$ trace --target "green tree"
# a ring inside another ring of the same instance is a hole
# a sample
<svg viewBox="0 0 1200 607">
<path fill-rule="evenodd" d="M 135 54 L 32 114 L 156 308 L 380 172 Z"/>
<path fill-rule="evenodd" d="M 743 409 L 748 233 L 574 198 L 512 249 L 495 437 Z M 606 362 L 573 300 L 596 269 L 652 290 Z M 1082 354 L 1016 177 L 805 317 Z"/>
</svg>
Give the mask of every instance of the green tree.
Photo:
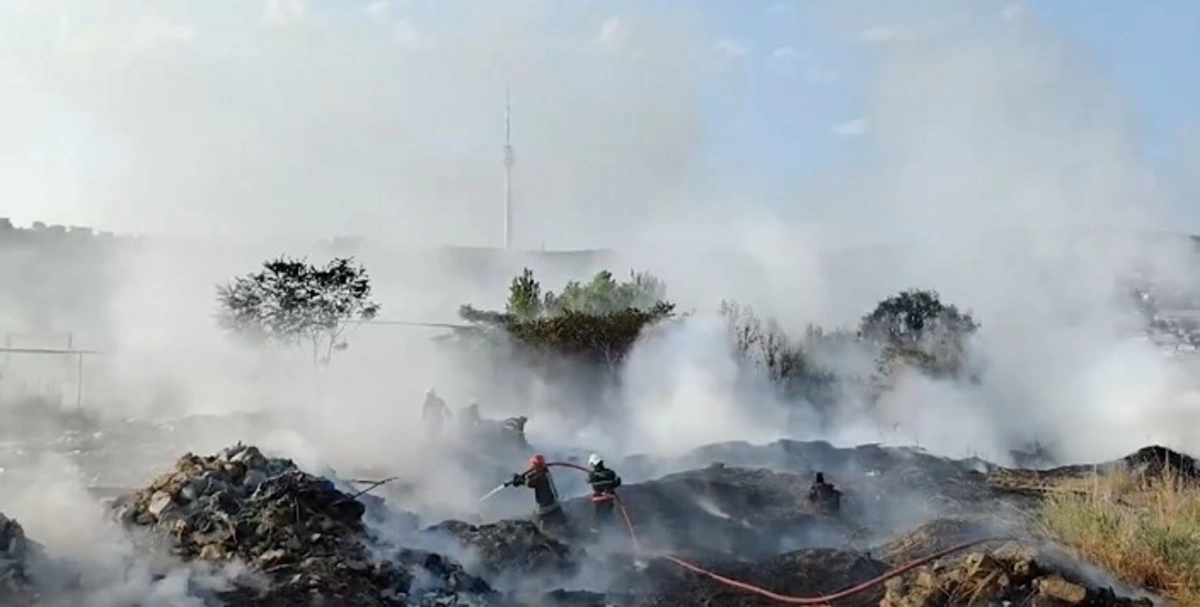
<svg viewBox="0 0 1200 607">
<path fill-rule="evenodd" d="M 878 365 L 880 374 L 889 375 L 892 368 L 898 365 L 909 365 L 936 376 L 955 375 L 961 370 L 965 359 L 967 341 L 980 326 L 969 313 L 960 312 L 956 306 L 944 304 L 936 291 L 920 290 L 907 290 L 880 302 L 872 312 L 863 317 L 858 333 L 861 338 L 882 347 Z"/>
<path fill-rule="evenodd" d="M 218 311 L 218 325 L 242 338 L 260 344 L 293 345 L 304 344 L 310 346 L 314 365 L 328 365 L 334 352 L 346 348 L 345 333 L 351 322 L 374 319 L 381 307 L 370 299 L 372 288 L 367 271 L 351 258 L 335 258 L 323 266 L 316 266 L 304 260 L 282 256 L 264 262 L 261 271 L 241 276 L 217 287 Z"/>
<path fill-rule="evenodd" d="M 474 326 L 465 330 L 470 337 L 488 339 L 502 336 L 515 342 L 526 354 L 565 357 L 584 362 L 601 364 L 611 370 L 621 364 L 645 329 L 674 316 L 675 305 L 663 299 L 665 287 L 659 279 L 647 273 L 632 272 L 629 282 L 617 282 L 609 271 L 598 272 L 587 284 L 571 280 L 558 294 L 544 290 L 527 267 L 511 284 L 504 312 L 480 310 L 469 305 L 460 306 L 459 315 Z"/>
<path fill-rule="evenodd" d="M 541 316 L 545 307 L 542 296 L 540 283 L 535 279 L 531 270 L 525 267 L 521 276 L 514 278 L 510 286 L 510 294 L 506 304 L 506 313 L 518 319 L 525 320 L 531 320 Z"/>
</svg>

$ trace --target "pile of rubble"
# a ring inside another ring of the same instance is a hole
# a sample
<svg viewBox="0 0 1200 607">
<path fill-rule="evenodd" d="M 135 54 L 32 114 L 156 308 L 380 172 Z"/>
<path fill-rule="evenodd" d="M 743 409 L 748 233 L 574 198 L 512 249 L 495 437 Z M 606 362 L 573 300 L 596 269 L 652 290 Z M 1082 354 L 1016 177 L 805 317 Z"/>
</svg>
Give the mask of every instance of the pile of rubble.
<svg viewBox="0 0 1200 607">
<path fill-rule="evenodd" d="M 188 453 L 177 461 L 175 468 L 139 491 L 119 498 L 113 506 L 119 519 L 127 525 L 147 528 L 176 555 L 184 559 L 219 563 L 242 562 L 252 573 L 238 576 L 235 589 L 221 594 L 223 604 L 263 605 L 338 604 L 343 605 L 470 604 L 469 594 L 484 596 L 492 592 L 485 582 L 466 574 L 458 565 L 436 554 L 405 550 L 377 559 L 368 548 L 372 540 L 363 523 L 364 505 L 352 496 L 338 490 L 331 481 L 302 472 L 291 460 L 266 457 L 256 448 L 239 444 L 207 458 Z"/>
<path fill-rule="evenodd" d="M 1153 607 L 1152 600 L 1120 598 L 1110 588 L 1096 588 L 1065 578 L 1062 574 L 1043 567 L 1028 555 L 974 553 L 949 564 L 939 563 L 922 569 L 917 574 L 889 580 L 880 607 L 946 607 L 962 605 L 990 605 L 997 604 L 1093 607 Z"/>
<path fill-rule="evenodd" d="M 507 572 L 542 576 L 549 575 L 569 576 L 576 572 L 584 555 L 579 551 L 544 533 L 532 522 L 525 520 L 504 520 L 484 525 L 474 525 L 459 521 L 449 520 L 428 528 L 427 532 L 449 535 L 473 552 L 478 560 L 479 573 L 486 575 L 495 575 Z"/>
<path fill-rule="evenodd" d="M 36 595 L 26 568 L 26 561 L 30 546 L 22 527 L 17 521 L 10 519 L 0 512 L 0 604 L 30 604 Z"/>
</svg>

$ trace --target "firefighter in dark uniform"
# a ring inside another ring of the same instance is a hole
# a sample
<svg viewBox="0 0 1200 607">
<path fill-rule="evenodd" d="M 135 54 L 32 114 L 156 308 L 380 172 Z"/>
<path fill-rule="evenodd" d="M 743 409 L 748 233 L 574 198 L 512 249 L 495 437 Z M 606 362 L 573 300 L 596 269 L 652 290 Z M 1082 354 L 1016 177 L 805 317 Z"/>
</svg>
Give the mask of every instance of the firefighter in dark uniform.
<svg viewBox="0 0 1200 607">
<path fill-rule="evenodd" d="M 602 457 L 598 454 L 594 453 L 589 456 L 588 462 L 590 470 L 588 476 L 588 481 L 592 489 L 591 501 L 594 509 L 594 516 L 592 530 L 595 533 L 608 526 L 612 521 L 616 505 L 616 496 L 615 491 L 622 483 L 621 478 L 612 470 L 606 467 Z"/>
<path fill-rule="evenodd" d="M 832 484 L 826 482 L 823 473 L 818 472 L 813 483 L 810 487 L 808 494 L 808 501 L 814 504 L 819 512 L 823 514 L 838 514 L 840 507 L 841 491 L 837 490 Z"/>
<path fill-rule="evenodd" d="M 571 529 L 557 492 L 555 485 L 544 456 L 537 454 L 530 459 L 530 469 L 523 473 L 514 474 L 511 480 L 506 484 L 513 487 L 525 486 L 533 490 L 536 507 L 535 516 L 539 525 L 544 531 L 569 536 Z"/>
<path fill-rule="evenodd" d="M 425 400 L 423 404 L 423 419 L 433 435 L 439 435 L 443 428 L 452 415 L 452 413 L 444 400 L 440 398 L 432 387 L 427 391 Z"/>
</svg>

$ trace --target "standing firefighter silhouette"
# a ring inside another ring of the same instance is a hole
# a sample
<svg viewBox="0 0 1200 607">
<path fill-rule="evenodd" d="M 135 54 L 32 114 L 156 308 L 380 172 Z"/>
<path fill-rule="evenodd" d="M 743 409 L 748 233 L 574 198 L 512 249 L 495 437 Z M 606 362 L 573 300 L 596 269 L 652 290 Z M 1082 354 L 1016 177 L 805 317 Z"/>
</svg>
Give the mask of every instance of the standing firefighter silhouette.
<svg viewBox="0 0 1200 607">
<path fill-rule="evenodd" d="M 592 528 L 593 532 L 597 532 L 609 526 L 613 519 L 616 505 L 616 489 L 621 486 L 622 481 L 615 471 L 606 467 L 602 457 L 598 454 L 593 453 L 589 456 L 588 463 L 590 470 L 588 474 L 588 481 L 592 489 L 591 501 L 593 505 L 594 513 Z"/>
<path fill-rule="evenodd" d="M 514 487 L 526 486 L 533 490 L 536 507 L 535 514 L 538 524 L 544 531 L 567 535 L 571 532 L 570 525 L 562 506 L 554 481 L 544 456 L 537 454 L 530 458 L 530 467 L 526 472 L 515 474 L 506 485 Z"/>
<path fill-rule="evenodd" d="M 824 473 L 818 472 L 815 479 L 808 492 L 808 500 L 815 505 L 817 510 L 824 514 L 837 514 L 840 509 L 841 491 L 837 490 L 832 484 L 825 482 Z"/>
<path fill-rule="evenodd" d="M 437 395 L 435 389 L 431 387 L 426 394 L 422 412 L 423 420 L 432 434 L 436 436 L 440 433 L 452 414 L 445 401 Z"/>
</svg>

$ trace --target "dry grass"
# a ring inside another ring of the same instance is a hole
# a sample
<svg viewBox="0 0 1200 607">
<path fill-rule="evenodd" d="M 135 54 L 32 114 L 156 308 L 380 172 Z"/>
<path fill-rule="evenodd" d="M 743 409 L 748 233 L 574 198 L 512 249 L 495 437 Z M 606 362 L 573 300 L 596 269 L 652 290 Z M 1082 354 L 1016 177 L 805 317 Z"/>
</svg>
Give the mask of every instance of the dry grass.
<svg viewBox="0 0 1200 607">
<path fill-rule="evenodd" d="M 1123 581 L 1157 591 L 1181 605 L 1200 606 L 1200 483 L 1172 477 L 1148 480 L 1125 473 L 1109 473 L 1080 479 L 1063 480 L 1058 490 L 1046 491 L 1046 499 L 1038 520 L 1043 532 L 1049 538 L 1074 549 L 1084 558 L 1104 568 Z"/>
</svg>

